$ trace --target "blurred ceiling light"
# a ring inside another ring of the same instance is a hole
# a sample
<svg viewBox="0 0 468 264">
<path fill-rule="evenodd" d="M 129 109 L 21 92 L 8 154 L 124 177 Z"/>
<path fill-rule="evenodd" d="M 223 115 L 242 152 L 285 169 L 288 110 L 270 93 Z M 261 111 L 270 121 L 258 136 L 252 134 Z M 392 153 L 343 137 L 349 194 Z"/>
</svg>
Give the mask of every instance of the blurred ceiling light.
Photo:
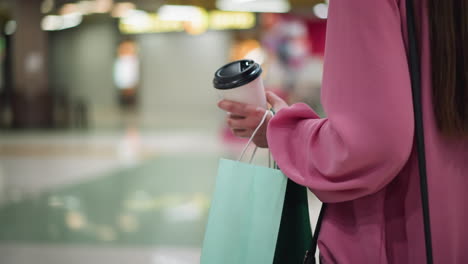
<svg viewBox="0 0 468 264">
<path fill-rule="evenodd" d="M 137 28 L 142 28 L 146 27 L 152 23 L 152 19 L 150 15 L 146 12 L 142 10 L 129 10 L 125 16 L 123 18 L 123 23 L 130 25 Z"/>
<path fill-rule="evenodd" d="M 15 33 L 17 26 L 17 25 L 16 21 L 12 20 L 9 20 L 5 25 L 5 26 L 4 30 L 6 35 L 11 35 Z"/>
<path fill-rule="evenodd" d="M 43 18 L 41 25 L 42 29 L 46 31 L 53 31 L 62 30 L 75 27 L 81 24 L 83 18 L 81 13 L 70 13 L 70 14 L 59 16 L 50 15 Z"/>
<path fill-rule="evenodd" d="M 175 21 L 184 22 L 184 28 L 187 33 L 193 35 L 198 35 L 204 33 L 208 28 L 208 16 L 206 10 L 202 8 L 194 6 L 174 5 L 165 5 L 160 7 L 158 11 L 158 19 L 162 21 Z"/>
<path fill-rule="evenodd" d="M 158 16 L 160 20 L 171 21 L 192 21 L 200 19 L 200 16 L 203 16 L 204 9 L 195 6 L 173 5 L 164 5 L 158 9 Z"/>
<path fill-rule="evenodd" d="M 290 9 L 290 3 L 286 0 L 217 0 L 216 7 L 222 10 L 229 11 L 240 11 L 255 12 L 278 13 L 287 13 Z"/>
<path fill-rule="evenodd" d="M 314 9 L 314 14 L 319 18 L 323 19 L 327 19 L 328 15 L 328 5 L 323 3 L 321 3 L 316 5 L 315 4 L 313 11 Z"/>
<path fill-rule="evenodd" d="M 115 4 L 111 14 L 113 18 L 114 17 L 120 18 L 126 16 L 130 10 L 132 10 L 136 9 L 136 5 L 130 2 L 123 2 Z"/>
<path fill-rule="evenodd" d="M 54 0 L 44 0 L 41 5 L 41 12 L 44 14 L 48 13 L 52 11 L 55 5 Z"/>
<path fill-rule="evenodd" d="M 63 5 L 59 12 L 60 15 L 65 15 L 73 13 L 76 13 L 81 11 L 79 6 L 76 4 L 67 4 Z"/>
<path fill-rule="evenodd" d="M 63 20 L 62 16 L 48 15 L 42 19 L 41 26 L 44 31 L 50 31 L 59 30 L 62 26 Z"/>
<path fill-rule="evenodd" d="M 82 14 L 80 13 L 72 13 L 70 14 L 69 14 L 62 16 L 63 18 L 62 30 L 65 29 L 71 28 L 80 25 L 83 19 Z"/>
<path fill-rule="evenodd" d="M 113 0 L 95 0 L 95 6 L 94 13 L 107 13 L 111 11 L 114 3 Z"/>
</svg>

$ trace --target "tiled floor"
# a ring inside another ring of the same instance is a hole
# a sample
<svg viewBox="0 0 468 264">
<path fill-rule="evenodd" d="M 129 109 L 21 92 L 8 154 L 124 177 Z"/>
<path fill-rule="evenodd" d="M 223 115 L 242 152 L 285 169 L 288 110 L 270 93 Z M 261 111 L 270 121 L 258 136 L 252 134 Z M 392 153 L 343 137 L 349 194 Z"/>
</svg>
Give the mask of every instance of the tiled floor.
<svg viewBox="0 0 468 264">
<path fill-rule="evenodd" d="M 132 130 L 121 133 L 33 133 L 19 134 L 3 133 L 0 138 L 0 264 L 114 263 L 171 264 L 199 263 L 200 250 L 218 163 L 220 157 L 235 158 L 243 144 L 226 144 L 215 131 L 187 131 L 143 132 Z M 318 202 L 311 197 L 311 215 L 314 220 L 318 212 Z M 267 154 L 264 150 L 257 162 L 267 164 Z"/>
</svg>

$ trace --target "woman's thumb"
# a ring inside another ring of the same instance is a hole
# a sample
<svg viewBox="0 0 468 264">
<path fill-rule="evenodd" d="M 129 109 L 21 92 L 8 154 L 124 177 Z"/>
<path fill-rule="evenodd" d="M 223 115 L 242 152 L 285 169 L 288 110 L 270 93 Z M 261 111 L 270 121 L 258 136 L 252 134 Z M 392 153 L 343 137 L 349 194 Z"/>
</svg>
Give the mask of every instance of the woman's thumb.
<svg viewBox="0 0 468 264">
<path fill-rule="evenodd" d="M 274 93 L 270 91 L 266 92 L 266 95 L 268 103 L 275 109 L 280 108 L 282 106 L 283 102 L 283 100 L 278 96 Z"/>
</svg>

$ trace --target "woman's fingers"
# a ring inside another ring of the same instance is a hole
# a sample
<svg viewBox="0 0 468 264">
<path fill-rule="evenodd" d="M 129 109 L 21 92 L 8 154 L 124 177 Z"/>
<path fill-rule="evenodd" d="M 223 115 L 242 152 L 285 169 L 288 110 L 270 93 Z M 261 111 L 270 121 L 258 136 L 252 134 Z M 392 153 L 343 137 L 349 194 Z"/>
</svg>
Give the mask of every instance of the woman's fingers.
<svg viewBox="0 0 468 264">
<path fill-rule="evenodd" d="M 266 94 L 267 99 L 268 103 L 274 107 L 276 103 L 277 104 L 281 101 L 281 97 L 280 99 L 277 95 L 270 91 L 267 91 Z"/>
<path fill-rule="evenodd" d="M 233 129 L 255 129 L 259 124 L 263 116 L 261 115 L 255 114 L 252 116 L 248 116 L 245 118 L 239 119 L 233 118 L 229 116 L 225 119 L 229 127 Z"/>
<path fill-rule="evenodd" d="M 269 90 L 266 94 L 268 103 L 277 111 L 278 111 L 283 108 L 288 106 L 288 104 L 282 99 L 274 93 L 270 91 Z"/>
<path fill-rule="evenodd" d="M 245 116 L 241 116 L 230 113 L 228 113 L 228 118 L 239 120 L 237 119 L 243 119 L 247 118 Z"/>
<path fill-rule="evenodd" d="M 262 119 L 265 114 L 266 109 L 252 105 L 235 102 L 226 100 L 223 100 L 218 103 L 218 107 L 228 112 L 229 113 L 226 118 L 226 122 L 229 127 L 232 131 L 235 136 L 243 138 L 247 138 L 251 137 L 253 133 L 260 123 Z M 265 133 L 259 133 L 263 135 Z"/>
<path fill-rule="evenodd" d="M 257 107 L 253 105 L 246 104 L 225 100 L 223 100 L 218 103 L 218 107 L 226 111 L 231 113 L 231 115 L 239 116 L 243 116 L 245 117 L 250 116 L 254 114 L 262 108 L 258 109 L 257 108 Z"/>
<path fill-rule="evenodd" d="M 253 132 L 254 131 L 243 129 L 232 129 L 233 134 L 238 137 L 245 138 L 250 138 Z"/>
<path fill-rule="evenodd" d="M 226 122 L 228 126 L 232 129 L 246 129 L 245 123 L 244 119 L 235 119 L 229 117 L 229 115 L 226 119 Z"/>
</svg>

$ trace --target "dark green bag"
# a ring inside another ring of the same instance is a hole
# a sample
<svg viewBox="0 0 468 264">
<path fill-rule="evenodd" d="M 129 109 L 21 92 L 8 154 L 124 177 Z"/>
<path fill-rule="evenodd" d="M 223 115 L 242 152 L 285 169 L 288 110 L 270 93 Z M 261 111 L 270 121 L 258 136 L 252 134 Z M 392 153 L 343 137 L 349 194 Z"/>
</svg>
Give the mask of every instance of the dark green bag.
<svg viewBox="0 0 468 264">
<path fill-rule="evenodd" d="M 274 264 L 303 263 L 305 252 L 311 248 L 312 244 L 312 232 L 310 224 L 307 195 L 307 191 L 306 187 L 301 186 L 288 179 L 280 227 L 275 253 Z"/>
<path fill-rule="evenodd" d="M 307 188 L 299 185 L 288 178 L 279 233 L 275 253 L 274 264 L 297 264 L 302 263 L 311 264 L 315 263 L 315 255 L 318 237 L 326 205 L 322 205 L 314 236 L 312 236 L 312 232 L 310 222 L 307 194 Z"/>
</svg>

